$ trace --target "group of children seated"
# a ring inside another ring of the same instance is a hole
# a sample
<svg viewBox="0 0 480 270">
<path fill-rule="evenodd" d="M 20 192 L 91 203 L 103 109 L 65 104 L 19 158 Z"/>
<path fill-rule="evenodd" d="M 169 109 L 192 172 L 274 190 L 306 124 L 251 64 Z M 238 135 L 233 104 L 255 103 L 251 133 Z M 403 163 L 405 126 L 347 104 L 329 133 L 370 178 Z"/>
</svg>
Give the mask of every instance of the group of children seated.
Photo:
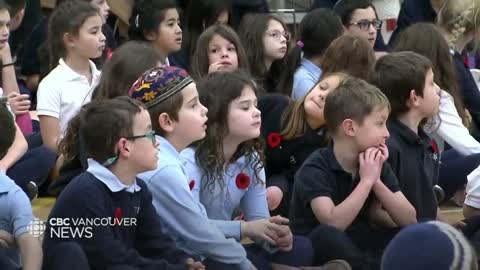
<svg viewBox="0 0 480 270">
<path fill-rule="evenodd" d="M 325 270 L 478 269 L 476 250 L 480 248 L 480 145 L 476 138 L 480 94 L 461 54 L 469 42 L 475 41 L 480 24 L 480 0 L 444 0 L 438 12 L 437 24 L 416 23 L 399 34 L 389 52 L 374 51 L 381 22 L 369 0 L 339 0 L 333 9 L 313 9 L 301 21 L 295 44 L 283 20 L 268 14 L 245 14 L 237 30 L 227 26 L 231 10 L 230 1 L 190 0 L 182 19 L 176 3 L 168 0 L 142 0 L 135 3 L 130 20 L 130 40 L 118 48 L 107 39 L 109 6 L 106 1 L 63 0 L 32 33 L 43 35 L 49 63 L 42 63 L 41 49 L 35 56 L 39 61 L 38 73 L 24 74 L 27 88 L 36 95 L 36 102 L 20 94 L 9 45 L 0 38 L 3 96 L 0 100 L 0 270 L 33 269 L 107 270 L 162 269 L 321 269 Z M 39 189 L 58 197 L 39 236 L 30 203 Z M 449 223 L 437 207 L 440 201 L 465 196 L 464 221 Z M 0 29 L 8 42 L 11 6 L 0 0 Z M 36 105 L 37 122 L 31 110 L 31 101 Z"/>
</svg>

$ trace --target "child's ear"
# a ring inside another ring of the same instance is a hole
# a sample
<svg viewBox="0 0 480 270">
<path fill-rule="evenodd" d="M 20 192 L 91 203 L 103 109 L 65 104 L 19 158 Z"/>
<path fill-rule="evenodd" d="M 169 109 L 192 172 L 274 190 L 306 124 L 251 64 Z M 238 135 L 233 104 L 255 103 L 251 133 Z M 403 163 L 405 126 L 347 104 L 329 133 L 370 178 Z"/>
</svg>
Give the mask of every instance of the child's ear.
<svg viewBox="0 0 480 270">
<path fill-rule="evenodd" d="M 119 157 L 129 157 L 130 155 L 130 150 L 127 144 L 127 139 L 123 138 L 119 140 L 116 145 L 117 149 L 117 154 L 115 154 Z"/>
<path fill-rule="evenodd" d="M 354 121 L 351 119 L 346 119 L 341 123 L 341 127 L 344 133 L 348 136 L 355 136 L 355 132 Z"/>
<path fill-rule="evenodd" d="M 145 39 L 146 39 L 151 42 L 152 41 L 156 40 L 157 36 L 155 32 L 153 31 L 145 31 L 144 34 Z"/>
<path fill-rule="evenodd" d="M 75 45 L 75 38 L 72 34 L 68 33 L 65 33 L 63 36 L 63 41 L 66 46 L 66 47 L 71 48 L 73 48 Z"/>
<path fill-rule="evenodd" d="M 170 117 L 167 113 L 161 113 L 158 118 L 158 122 L 160 127 L 165 131 L 168 132 L 172 132 L 174 129 L 173 122 Z"/>
<path fill-rule="evenodd" d="M 411 90 L 409 94 L 409 97 L 406 103 L 407 107 L 410 108 L 415 107 L 419 105 L 419 97 L 417 95 L 415 90 Z"/>
</svg>

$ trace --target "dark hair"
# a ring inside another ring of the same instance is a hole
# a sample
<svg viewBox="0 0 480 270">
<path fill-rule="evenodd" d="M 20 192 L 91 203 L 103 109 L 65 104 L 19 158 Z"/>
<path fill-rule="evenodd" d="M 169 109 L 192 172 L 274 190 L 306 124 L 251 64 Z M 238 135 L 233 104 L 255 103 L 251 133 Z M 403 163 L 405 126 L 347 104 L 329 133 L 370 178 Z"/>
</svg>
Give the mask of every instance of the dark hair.
<svg viewBox="0 0 480 270">
<path fill-rule="evenodd" d="M 68 1 L 64 2 L 58 6 L 56 8 L 51 15 L 48 24 L 48 38 L 49 64 L 49 70 L 53 69 L 58 63 L 59 59 L 67 55 L 67 50 L 65 46 L 63 38 L 65 33 L 69 33 L 72 35 L 77 36 L 80 29 L 87 19 L 93 16 L 100 16 L 97 9 L 85 1 L 76 0 L 74 1 Z"/>
<path fill-rule="evenodd" d="M 130 88 L 135 81 L 147 70 L 157 66 L 162 61 L 162 57 L 154 48 L 143 42 L 129 41 L 118 48 L 111 57 L 105 64 L 102 70 L 100 81 L 93 94 L 92 100 L 111 99 L 115 97 L 127 95 Z"/>
<path fill-rule="evenodd" d="M 302 20 L 299 27 L 299 35 L 298 39 L 301 43 L 301 45 L 294 46 L 286 58 L 282 75 L 278 87 L 279 91 L 290 96 L 292 89 L 294 74 L 297 69 L 300 65 L 303 51 L 303 57 L 308 59 L 317 56 L 322 56 L 332 41 L 343 33 L 343 28 L 339 16 L 329 9 L 316 9 L 309 12 Z"/>
<path fill-rule="evenodd" d="M 230 103 L 241 95 L 244 88 L 248 86 L 256 92 L 256 86 L 252 79 L 245 73 L 240 70 L 232 72 L 218 72 L 209 74 L 198 83 L 197 88 L 199 92 L 200 102 L 209 109 L 207 115 L 208 119 L 207 123 L 208 127 L 205 138 L 196 143 L 197 147 L 195 155 L 195 160 L 202 172 L 205 182 L 204 187 L 208 187 L 211 191 L 217 183 L 222 189 L 225 185 L 223 178 L 224 169 L 227 162 L 233 162 L 245 155 L 248 165 L 255 169 L 256 177 L 256 182 L 262 181 L 258 175 L 263 167 L 264 156 L 263 151 L 264 147 L 262 138 L 260 137 L 241 143 L 232 157 L 232 160 L 224 160 L 223 145 L 223 140 L 229 134 L 228 122 L 228 118 Z"/>
<path fill-rule="evenodd" d="M 145 36 L 147 34 L 153 32 L 157 32 L 160 24 L 165 18 L 166 11 L 169 9 L 177 9 L 176 2 L 172 0 L 140 0 L 135 2 L 129 21 L 130 26 L 128 30 L 128 35 L 131 40 L 148 41 Z"/>
<path fill-rule="evenodd" d="M 394 52 L 405 51 L 412 51 L 422 55 L 429 59 L 432 63 L 433 74 L 435 74 L 434 79 L 435 83 L 443 90 L 447 92 L 453 97 L 455 106 L 459 115 L 462 119 L 464 123 L 468 123 L 468 118 L 465 112 L 465 108 L 456 76 L 452 57 L 447 42 L 442 34 L 434 24 L 428 23 L 419 23 L 413 25 L 402 31 L 394 44 Z"/>
<path fill-rule="evenodd" d="M 21 10 L 25 8 L 26 4 L 26 0 L 3 0 L 2 2 L 4 1 L 8 7 L 8 11 L 9 11 L 11 17 L 13 17 L 17 15 Z M 0 4 L 0 10 L 4 8 L 2 4 Z"/>
<path fill-rule="evenodd" d="M 327 78 L 333 76 L 337 76 L 340 78 L 339 83 L 349 77 L 346 73 L 338 72 L 333 73 L 323 73 L 321 78 L 307 94 L 300 99 L 296 100 L 291 100 L 288 105 L 283 114 L 281 120 L 281 130 L 280 134 L 283 140 L 291 140 L 302 136 L 306 133 L 307 129 L 307 124 L 305 106 L 305 100 L 311 91 L 316 87 L 318 83 Z"/>
<path fill-rule="evenodd" d="M 342 35 L 332 42 L 325 52 L 325 54 L 322 60 L 321 65 L 322 72 L 330 73 L 335 72 L 344 72 L 352 76 L 367 80 L 369 79 L 375 62 L 375 54 L 369 43 L 362 38 L 350 35 Z"/>
<path fill-rule="evenodd" d="M 366 9 L 370 7 L 374 10 L 376 17 L 378 17 L 375 7 L 372 2 L 371 0 L 340 0 L 334 5 L 333 10 L 335 12 L 340 16 L 343 25 L 346 26 L 351 22 L 353 12 L 357 9 Z"/>
<path fill-rule="evenodd" d="M 59 147 L 59 152 L 64 156 L 66 161 L 72 160 L 78 153 L 78 141 L 82 142 L 88 157 L 93 159 L 102 164 L 110 158 L 116 156 L 116 152 L 115 145 L 121 138 L 133 136 L 133 127 L 135 115 L 141 112 L 145 108 L 138 101 L 122 96 L 113 99 L 94 101 L 83 106 L 78 114 L 70 120 L 67 128 L 65 137 L 61 140 Z"/>
<path fill-rule="evenodd" d="M 252 13 L 244 16 L 238 28 L 238 34 L 245 49 L 250 68 L 250 71 L 255 80 L 259 81 L 264 80 L 268 77 L 273 80 L 278 79 L 280 71 L 283 69 L 283 59 L 277 60 L 273 62 L 269 70 L 267 68 L 264 64 L 265 54 L 265 46 L 263 42 L 263 39 L 268 28 L 270 21 L 277 21 L 283 26 L 284 31 L 288 31 L 288 29 L 284 22 L 279 18 L 273 15 L 265 14 L 256 14 Z M 287 42 L 287 49 L 289 46 L 289 42 Z"/>
<path fill-rule="evenodd" d="M 372 83 L 374 84 L 388 97 L 392 107 L 391 116 L 396 117 L 409 110 L 406 103 L 409 98 L 411 90 L 414 90 L 418 96 L 423 96 L 423 92 L 425 85 L 425 79 L 428 71 L 432 69 L 432 64 L 427 58 L 419 54 L 408 51 L 403 52 L 397 52 L 386 55 L 377 60 L 372 77 Z"/>
<path fill-rule="evenodd" d="M 221 13 L 225 11 L 228 12 L 230 20 L 232 4 L 230 0 L 192 0 L 188 2 L 184 18 L 184 27 L 183 32 L 182 50 L 185 50 L 188 54 L 188 59 L 192 58 L 195 52 L 198 40 L 200 36 L 205 29 L 215 24 Z"/>
<path fill-rule="evenodd" d="M 167 113 L 171 120 L 175 121 L 179 121 L 178 113 L 182 106 L 183 102 L 184 101 L 182 91 L 177 92 L 177 93 L 163 101 L 153 106 L 148 108 L 149 113 L 152 120 L 152 128 L 155 132 L 157 134 L 161 136 L 165 136 L 167 134 L 165 130 L 161 127 L 158 120 L 160 115 L 163 113 Z"/>
<path fill-rule="evenodd" d="M 7 97 L 0 97 L 0 126 L 2 131 L 2 135 L 0 137 L 0 159 L 2 159 L 6 154 L 13 143 L 15 139 L 16 129 L 15 121 L 12 114 L 7 107 Z"/>
<path fill-rule="evenodd" d="M 197 43 L 197 47 L 192 59 L 191 68 L 192 69 L 190 75 L 197 80 L 201 79 L 203 77 L 208 74 L 209 67 L 210 65 L 209 61 L 208 52 L 209 44 L 214 36 L 218 35 L 232 43 L 235 46 L 238 60 L 238 68 L 249 72 L 249 66 L 245 50 L 238 36 L 234 30 L 228 26 L 222 25 L 213 25 L 206 29 L 200 36 Z"/>
<path fill-rule="evenodd" d="M 332 91 L 326 98 L 324 109 L 324 115 L 327 126 L 332 133 L 335 134 L 338 128 L 345 119 L 352 119 L 362 124 L 365 118 L 376 109 L 381 108 L 388 108 L 390 111 L 390 104 L 388 99 L 385 94 L 381 92 L 378 88 L 361 79 L 353 77 L 348 77 L 342 81 L 335 91 Z"/>
</svg>

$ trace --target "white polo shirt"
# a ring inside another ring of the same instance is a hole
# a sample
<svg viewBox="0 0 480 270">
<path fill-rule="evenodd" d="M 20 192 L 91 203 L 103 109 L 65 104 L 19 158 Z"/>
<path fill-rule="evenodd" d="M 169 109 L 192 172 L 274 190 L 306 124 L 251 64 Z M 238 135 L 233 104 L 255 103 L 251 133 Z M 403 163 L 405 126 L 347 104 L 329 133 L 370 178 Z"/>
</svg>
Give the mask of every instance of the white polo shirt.
<svg viewBox="0 0 480 270">
<path fill-rule="evenodd" d="M 478 167 L 470 173 L 467 177 L 468 181 L 466 188 L 466 197 L 464 203 L 469 206 L 478 209 L 480 209 L 480 167 Z"/>
<path fill-rule="evenodd" d="M 59 119 L 60 129 L 60 138 L 63 138 L 67 126 L 70 119 L 74 117 L 83 105 L 90 102 L 93 91 L 99 82 L 100 72 L 91 60 L 90 65 L 92 73 L 92 81 L 90 85 L 86 76 L 77 73 L 73 70 L 60 58 L 58 66 L 50 72 L 39 84 L 37 96 L 37 110 L 39 116 L 50 116 Z"/>
</svg>

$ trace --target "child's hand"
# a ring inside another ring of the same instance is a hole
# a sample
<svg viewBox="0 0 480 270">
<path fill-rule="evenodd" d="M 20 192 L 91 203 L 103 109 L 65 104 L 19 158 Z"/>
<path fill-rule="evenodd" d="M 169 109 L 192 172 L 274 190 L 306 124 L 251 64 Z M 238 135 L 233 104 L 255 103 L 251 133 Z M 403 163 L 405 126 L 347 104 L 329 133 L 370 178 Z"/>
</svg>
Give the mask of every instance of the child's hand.
<svg viewBox="0 0 480 270">
<path fill-rule="evenodd" d="M 271 186 L 266 189 L 267 193 L 267 199 L 268 207 L 270 211 L 275 210 L 280 204 L 283 198 L 283 193 L 281 189 L 279 187 L 275 186 Z"/>
<path fill-rule="evenodd" d="M 8 96 L 8 102 L 10 106 L 10 107 L 15 115 L 20 115 L 26 113 L 28 113 L 30 106 L 31 102 L 30 104 L 29 96 L 25 94 L 20 94 L 13 92 L 15 93 L 10 93 Z"/>
<path fill-rule="evenodd" d="M 204 270 L 205 268 L 205 266 L 200 262 L 195 262 L 192 258 L 188 258 L 185 263 L 189 270 Z"/>
<path fill-rule="evenodd" d="M 388 160 L 389 154 L 388 148 L 385 143 L 382 143 L 379 147 L 378 149 L 380 150 L 380 160 L 382 164 L 387 160 Z"/>
<path fill-rule="evenodd" d="M 6 231 L 2 230 L 0 230 L 0 246 L 2 246 L 6 248 L 10 248 L 15 246 L 15 240 L 13 236 L 13 235 Z"/>
<path fill-rule="evenodd" d="M 224 65 L 223 61 L 219 61 L 212 63 L 209 67 L 208 73 L 219 72 L 223 70 L 221 69 L 225 66 Z"/>
<path fill-rule="evenodd" d="M 271 245 L 277 245 L 276 241 L 277 241 L 278 237 L 277 232 L 280 228 L 281 225 L 274 223 L 270 219 L 276 220 L 277 218 L 273 217 L 269 219 L 268 218 L 244 222 L 242 222 L 241 225 L 242 237 L 248 237 L 254 240 L 264 240 L 268 241 Z"/>
<path fill-rule="evenodd" d="M 284 225 L 279 228 L 281 229 L 277 231 L 278 237 L 277 241 L 277 245 L 280 249 L 281 250 L 287 252 L 291 251 L 293 247 L 293 235 L 290 229 L 287 225 Z"/>
<path fill-rule="evenodd" d="M 371 185 L 373 185 L 380 178 L 380 174 L 382 166 L 380 162 L 381 157 L 380 150 L 377 148 L 372 147 L 359 154 L 359 169 L 360 181 L 364 181 Z"/>
</svg>

